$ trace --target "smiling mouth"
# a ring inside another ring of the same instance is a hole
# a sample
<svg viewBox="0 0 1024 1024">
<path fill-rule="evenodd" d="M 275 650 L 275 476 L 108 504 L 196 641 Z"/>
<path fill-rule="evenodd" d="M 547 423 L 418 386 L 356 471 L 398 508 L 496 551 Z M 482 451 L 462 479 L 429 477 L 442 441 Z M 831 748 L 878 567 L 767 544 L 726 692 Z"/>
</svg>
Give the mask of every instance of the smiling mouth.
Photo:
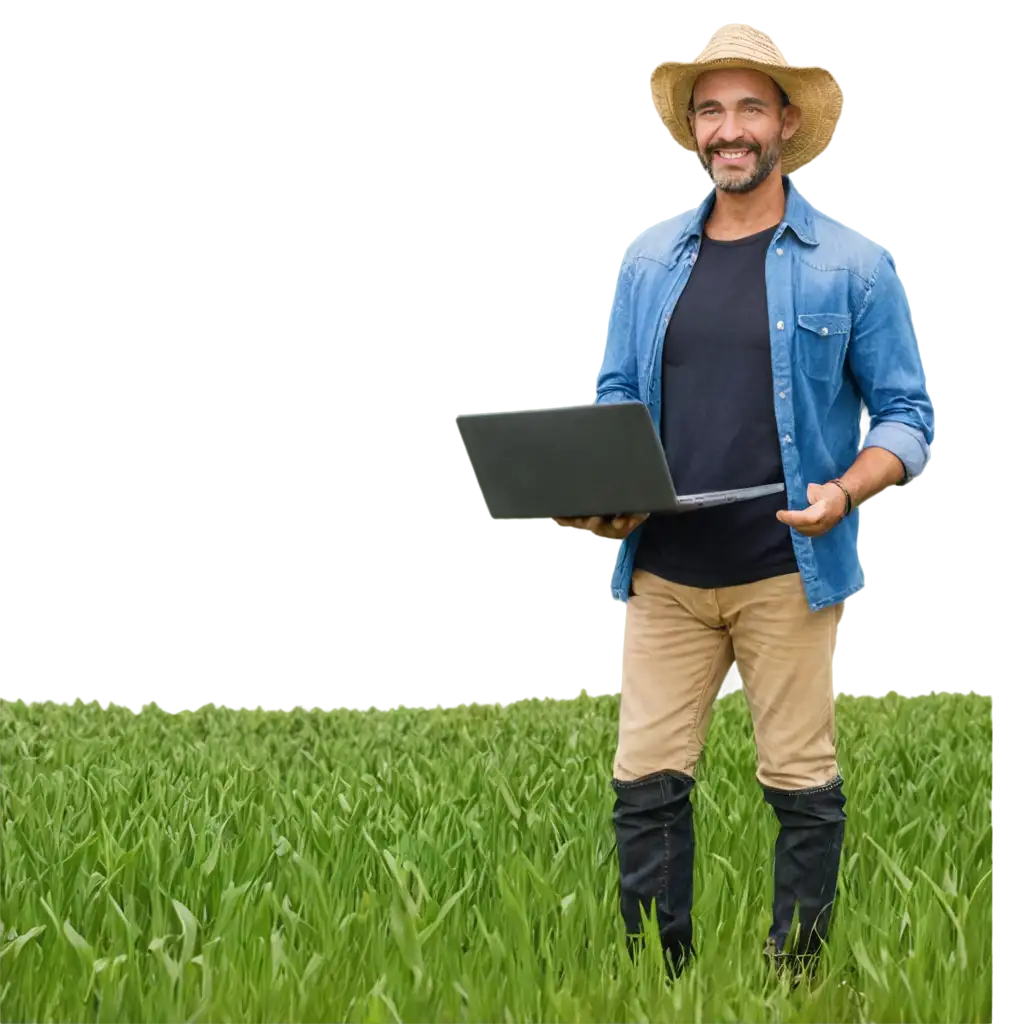
<svg viewBox="0 0 1024 1024">
<path fill-rule="evenodd" d="M 745 149 L 743 150 L 725 150 L 715 151 L 714 156 L 723 161 L 728 162 L 737 162 L 750 155 L 751 151 Z"/>
</svg>

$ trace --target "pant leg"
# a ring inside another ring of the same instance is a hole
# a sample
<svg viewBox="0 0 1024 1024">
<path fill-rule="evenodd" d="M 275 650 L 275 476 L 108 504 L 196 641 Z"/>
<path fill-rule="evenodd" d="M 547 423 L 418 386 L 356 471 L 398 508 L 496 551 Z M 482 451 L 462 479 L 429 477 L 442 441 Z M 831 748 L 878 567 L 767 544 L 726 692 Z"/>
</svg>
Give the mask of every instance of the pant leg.
<svg viewBox="0 0 1024 1024">
<path fill-rule="evenodd" d="M 618 744 L 611 783 L 616 795 L 613 814 L 620 873 L 620 905 L 631 956 L 636 954 L 642 923 L 641 910 L 650 916 L 656 906 L 661 945 L 672 965 L 679 968 L 692 952 L 692 921 L 694 833 L 690 797 L 715 698 L 733 660 L 729 634 L 720 621 L 711 592 L 683 587 L 638 570 L 627 607 Z"/>
<path fill-rule="evenodd" d="M 783 951 L 795 922 L 799 930 L 791 945 L 797 955 L 816 953 L 827 933 L 835 898 L 845 825 L 844 798 L 836 754 L 832 664 L 842 604 L 811 613 L 799 574 L 791 574 L 717 592 L 730 632 L 753 723 L 758 756 L 757 778 L 781 825 L 775 849 L 773 919 L 768 942 L 774 950 Z"/>
</svg>

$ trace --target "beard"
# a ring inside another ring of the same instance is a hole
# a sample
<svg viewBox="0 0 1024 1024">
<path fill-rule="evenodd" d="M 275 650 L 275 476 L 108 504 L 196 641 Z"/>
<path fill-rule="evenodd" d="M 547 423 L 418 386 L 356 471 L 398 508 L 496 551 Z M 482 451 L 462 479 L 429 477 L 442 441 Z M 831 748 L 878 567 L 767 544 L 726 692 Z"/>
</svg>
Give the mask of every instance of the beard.
<svg viewBox="0 0 1024 1024">
<path fill-rule="evenodd" d="M 699 159 L 718 189 L 730 193 L 745 193 L 757 188 L 771 173 L 780 158 L 783 143 L 781 132 L 764 149 L 756 143 L 746 143 L 736 146 L 716 144 L 713 148 L 698 153 Z M 750 172 L 741 175 L 726 167 L 715 167 L 713 161 L 714 153 L 718 150 L 727 150 L 740 148 L 749 149 L 756 157 L 755 165 Z"/>
</svg>

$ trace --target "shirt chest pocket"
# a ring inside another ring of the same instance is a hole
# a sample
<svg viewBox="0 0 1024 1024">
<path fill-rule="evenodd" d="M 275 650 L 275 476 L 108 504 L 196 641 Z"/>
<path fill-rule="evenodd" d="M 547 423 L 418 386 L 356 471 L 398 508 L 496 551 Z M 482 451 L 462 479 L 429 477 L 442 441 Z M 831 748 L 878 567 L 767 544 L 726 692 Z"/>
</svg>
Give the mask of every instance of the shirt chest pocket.
<svg viewBox="0 0 1024 1024">
<path fill-rule="evenodd" d="M 799 366 L 806 375 L 812 378 L 825 381 L 833 379 L 839 369 L 850 335 L 852 320 L 851 314 L 835 313 L 798 314 L 797 320 L 796 355 Z"/>
</svg>

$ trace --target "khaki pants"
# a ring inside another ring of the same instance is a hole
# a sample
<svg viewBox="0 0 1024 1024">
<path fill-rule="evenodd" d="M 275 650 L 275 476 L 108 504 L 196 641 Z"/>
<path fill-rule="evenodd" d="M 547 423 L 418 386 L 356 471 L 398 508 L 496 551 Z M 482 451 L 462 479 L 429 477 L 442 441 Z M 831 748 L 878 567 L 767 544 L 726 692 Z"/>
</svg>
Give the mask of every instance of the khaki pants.
<svg viewBox="0 0 1024 1024">
<path fill-rule="evenodd" d="M 763 786 L 785 790 L 816 788 L 834 780 L 839 774 L 836 758 L 832 662 L 843 604 L 836 604 L 813 614 L 809 609 L 799 572 L 713 591 L 675 584 L 639 569 L 633 575 L 633 594 L 627 604 L 618 744 L 612 777 L 628 782 L 664 770 L 676 770 L 693 777 L 707 734 L 714 700 L 731 665 L 736 661 L 752 718 L 758 757 L 757 779 Z"/>
</svg>

